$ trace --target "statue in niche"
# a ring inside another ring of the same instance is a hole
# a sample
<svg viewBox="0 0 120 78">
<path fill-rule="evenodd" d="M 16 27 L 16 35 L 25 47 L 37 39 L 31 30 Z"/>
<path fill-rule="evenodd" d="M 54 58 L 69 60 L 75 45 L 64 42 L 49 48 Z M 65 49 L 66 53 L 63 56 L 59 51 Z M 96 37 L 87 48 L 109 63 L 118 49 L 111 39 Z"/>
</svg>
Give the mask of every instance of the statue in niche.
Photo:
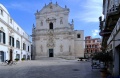
<svg viewBox="0 0 120 78">
<path fill-rule="evenodd" d="M 69 52 L 71 52 L 71 46 L 69 46 Z"/>
<path fill-rule="evenodd" d="M 63 24 L 63 22 L 61 18 L 60 20 L 60 24 Z"/>
<path fill-rule="evenodd" d="M 53 43 L 53 38 L 51 36 L 49 39 L 49 43 Z"/>
<path fill-rule="evenodd" d="M 40 46 L 41 52 L 43 52 L 43 46 L 42 45 Z"/>
<path fill-rule="evenodd" d="M 43 21 L 41 21 L 41 26 L 43 26 Z"/>
<path fill-rule="evenodd" d="M 70 55 L 72 55 L 71 50 L 71 46 L 69 46 L 69 51 Z"/>
<path fill-rule="evenodd" d="M 60 52 L 63 52 L 63 45 L 60 45 Z"/>
</svg>

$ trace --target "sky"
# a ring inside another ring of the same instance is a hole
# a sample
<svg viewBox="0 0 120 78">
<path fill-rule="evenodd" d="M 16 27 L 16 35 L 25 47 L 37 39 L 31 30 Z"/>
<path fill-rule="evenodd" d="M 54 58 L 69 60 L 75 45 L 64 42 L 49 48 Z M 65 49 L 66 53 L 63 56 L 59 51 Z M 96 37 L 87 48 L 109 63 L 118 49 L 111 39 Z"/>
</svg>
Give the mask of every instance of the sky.
<svg viewBox="0 0 120 78">
<path fill-rule="evenodd" d="M 0 3 L 5 6 L 13 20 L 28 34 L 30 35 L 32 34 L 32 30 L 33 24 L 36 24 L 35 14 L 37 10 L 41 10 L 45 4 L 49 4 L 52 1 L 52 3 L 56 3 L 56 1 L 57 1 L 58 5 L 62 6 L 60 7 L 65 7 L 65 5 L 70 9 L 69 18 L 68 22 L 69 20 L 70 24 L 72 19 L 74 20 L 74 30 L 84 30 L 84 36 L 92 36 L 92 38 L 100 38 L 99 33 L 99 16 L 102 16 L 102 1 L 104 0 L 4 0 L 0 0 Z"/>
</svg>

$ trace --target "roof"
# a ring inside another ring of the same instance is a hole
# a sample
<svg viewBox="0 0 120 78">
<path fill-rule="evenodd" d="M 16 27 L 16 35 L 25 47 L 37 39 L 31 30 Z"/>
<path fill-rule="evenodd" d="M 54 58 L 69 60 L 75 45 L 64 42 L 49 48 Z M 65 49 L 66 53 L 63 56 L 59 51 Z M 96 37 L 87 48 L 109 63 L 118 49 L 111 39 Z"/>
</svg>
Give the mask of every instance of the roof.
<svg viewBox="0 0 120 78">
<path fill-rule="evenodd" d="M 0 3 L 0 7 L 8 14 L 9 14 L 8 10 Z"/>
</svg>

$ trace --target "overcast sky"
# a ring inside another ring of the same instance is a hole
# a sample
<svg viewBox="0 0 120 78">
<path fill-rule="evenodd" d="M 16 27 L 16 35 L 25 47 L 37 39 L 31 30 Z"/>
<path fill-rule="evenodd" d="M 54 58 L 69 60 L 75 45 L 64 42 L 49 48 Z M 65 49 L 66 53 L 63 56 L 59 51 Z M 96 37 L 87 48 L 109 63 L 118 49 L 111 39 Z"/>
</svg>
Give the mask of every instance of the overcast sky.
<svg viewBox="0 0 120 78">
<path fill-rule="evenodd" d="M 62 6 L 60 7 L 65 7 L 65 5 L 70 9 L 69 20 L 70 23 L 73 18 L 74 20 L 74 29 L 77 30 L 84 30 L 84 35 L 87 36 L 92 36 L 94 38 L 99 37 L 100 39 L 99 32 L 99 19 L 98 19 L 102 14 L 102 2 L 103 0 L 0 0 L 0 3 L 4 5 L 7 9 L 10 14 L 10 15 L 17 24 L 18 22 L 18 26 L 19 24 L 30 36 L 32 33 L 32 26 L 34 22 L 34 24 L 36 23 L 35 19 L 35 15 L 33 14 L 37 11 L 35 10 L 41 10 L 45 4 L 49 4 L 50 2 L 51 1 L 54 3 L 58 2 L 58 5 Z"/>
</svg>

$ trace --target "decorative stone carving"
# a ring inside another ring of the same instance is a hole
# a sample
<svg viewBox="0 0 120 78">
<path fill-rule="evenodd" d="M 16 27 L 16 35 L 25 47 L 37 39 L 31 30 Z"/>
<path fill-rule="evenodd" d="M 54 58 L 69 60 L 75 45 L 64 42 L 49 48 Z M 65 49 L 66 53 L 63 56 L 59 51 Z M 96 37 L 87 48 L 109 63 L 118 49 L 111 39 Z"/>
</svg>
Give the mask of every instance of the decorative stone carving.
<svg viewBox="0 0 120 78">
<path fill-rule="evenodd" d="M 47 18 L 46 21 L 47 23 L 54 22 L 52 23 L 56 22 L 56 18 L 52 17 L 53 18 Z"/>
<path fill-rule="evenodd" d="M 39 19 L 41 17 L 37 16 L 36 15 L 36 19 Z"/>
<path fill-rule="evenodd" d="M 63 45 L 60 45 L 60 52 L 63 52 Z"/>
<path fill-rule="evenodd" d="M 35 37 L 35 40 L 40 40 L 40 37 Z"/>
<path fill-rule="evenodd" d="M 41 52 L 43 52 L 43 46 L 42 45 L 40 46 Z"/>
</svg>

